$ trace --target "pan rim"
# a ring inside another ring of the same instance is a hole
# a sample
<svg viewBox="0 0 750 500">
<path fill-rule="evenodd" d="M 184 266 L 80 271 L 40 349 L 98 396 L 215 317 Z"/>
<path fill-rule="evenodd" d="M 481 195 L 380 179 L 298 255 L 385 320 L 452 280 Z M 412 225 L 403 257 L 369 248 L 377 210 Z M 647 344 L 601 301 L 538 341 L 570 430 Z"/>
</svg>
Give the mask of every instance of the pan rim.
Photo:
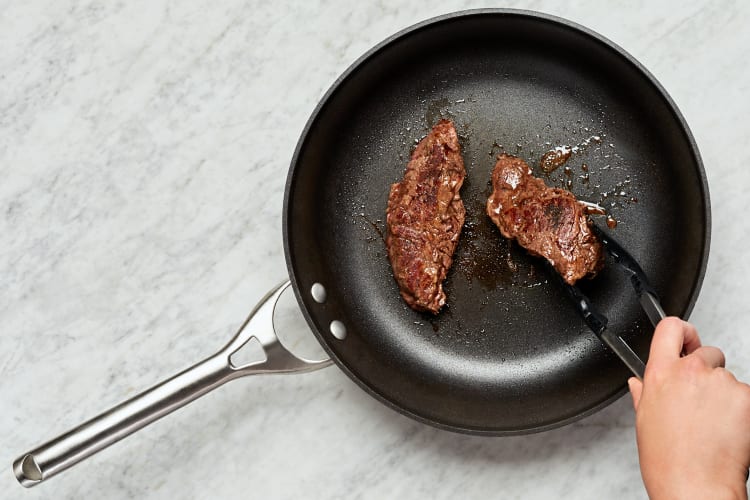
<svg viewBox="0 0 750 500">
<path fill-rule="evenodd" d="M 285 261 L 296 299 L 307 323 L 323 348 L 338 367 L 353 381 L 367 393 L 390 408 L 417 421 L 445 430 L 461 433 L 486 436 L 507 436 L 528 434 L 550 430 L 567 425 L 597 412 L 622 397 L 627 391 L 626 383 L 610 397 L 579 413 L 550 423 L 521 429 L 504 429 L 453 425 L 420 415 L 401 406 L 376 390 L 355 374 L 338 357 L 330 347 L 326 339 L 318 329 L 305 304 L 298 278 L 295 273 L 289 238 L 289 207 L 296 170 L 308 137 L 322 111 L 341 86 L 374 56 L 403 38 L 436 25 L 470 17 L 485 16 L 517 17 L 550 23 L 573 30 L 610 50 L 613 56 L 619 56 L 632 66 L 634 71 L 641 74 L 663 100 L 684 135 L 696 165 L 704 209 L 704 230 L 699 269 L 692 284 L 688 302 L 680 316 L 686 319 L 690 316 L 699 295 L 707 269 L 711 235 L 711 207 L 707 177 L 699 149 L 687 122 L 672 98 L 659 82 L 639 61 L 617 44 L 589 28 L 561 17 L 530 10 L 498 8 L 483 8 L 458 11 L 430 18 L 400 30 L 376 45 L 359 57 L 334 81 L 316 105 L 302 131 L 291 160 L 285 186 L 282 226 Z"/>
</svg>

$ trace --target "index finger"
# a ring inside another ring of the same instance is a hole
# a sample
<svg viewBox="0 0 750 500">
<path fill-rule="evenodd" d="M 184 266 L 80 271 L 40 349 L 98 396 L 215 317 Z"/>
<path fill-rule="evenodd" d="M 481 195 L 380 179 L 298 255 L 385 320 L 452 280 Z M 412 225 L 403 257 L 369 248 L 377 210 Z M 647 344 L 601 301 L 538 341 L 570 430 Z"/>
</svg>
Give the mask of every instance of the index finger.
<svg viewBox="0 0 750 500">
<path fill-rule="evenodd" d="M 694 326 L 676 317 L 669 317 L 662 320 L 657 326 L 654 333 L 651 344 L 649 358 L 649 362 L 656 360 L 661 360 L 678 359 L 684 350 L 688 354 L 694 351 L 701 346 L 700 339 Z"/>
</svg>

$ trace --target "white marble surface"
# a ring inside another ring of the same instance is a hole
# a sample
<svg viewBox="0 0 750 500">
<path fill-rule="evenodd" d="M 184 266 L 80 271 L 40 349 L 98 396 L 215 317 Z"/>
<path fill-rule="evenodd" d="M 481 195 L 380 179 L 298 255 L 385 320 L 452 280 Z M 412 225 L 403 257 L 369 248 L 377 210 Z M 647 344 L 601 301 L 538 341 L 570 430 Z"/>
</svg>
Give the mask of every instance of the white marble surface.
<svg viewBox="0 0 750 500">
<path fill-rule="evenodd" d="M 4 241 L 0 248 L 0 459 L 0 497 L 25 499 L 386 498 L 645 498 L 638 470 L 631 407 L 625 398 L 593 416 L 568 427 L 538 435 L 501 439 L 453 435 L 414 422 L 374 402 L 334 367 L 304 376 L 254 378 L 234 382 L 31 491 L 17 486 L 9 466 L 15 456 L 201 358 L 224 342 L 257 299 L 285 275 L 281 233 L 282 196 L 287 167 L 302 127 L 322 93 L 355 58 L 388 35 L 424 18 L 465 8 L 490 5 L 470 2 L 321 2 L 159 1 L 5 2 L 0 11 L 0 223 Z M 745 60 L 750 41 L 750 3 L 738 1 L 605 2 L 581 1 L 511 1 L 502 5 L 559 14 L 590 27 L 617 42 L 643 62 L 667 88 L 687 118 L 703 154 L 713 201 L 713 234 L 708 273 L 693 318 L 706 341 L 725 348 L 729 366 L 744 380 L 750 380 L 749 308 L 750 278 L 748 223 L 750 76 Z"/>
</svg>

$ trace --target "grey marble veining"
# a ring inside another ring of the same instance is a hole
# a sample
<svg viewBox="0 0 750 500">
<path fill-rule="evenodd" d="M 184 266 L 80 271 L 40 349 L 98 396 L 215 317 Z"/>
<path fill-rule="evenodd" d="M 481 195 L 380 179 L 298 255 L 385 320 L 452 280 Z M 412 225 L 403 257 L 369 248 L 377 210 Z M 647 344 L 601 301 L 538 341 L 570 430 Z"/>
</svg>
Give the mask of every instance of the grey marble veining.
<svg viewBox="0 0 750 500">
<path fill-rule="evenodd" d="M 33 499 L 378 498 L 645 498 L 639 475 L 630 402 L 626 397 L 595 415 L 564 428 L 537 435 L 499 439 L 455 435 L 418 424 L 378 404 L 334 368 L 303 376 L 255 377 L 234 382 L 31 491 L 21 489 L 9 467 L 16 455 L 189 365 L 221 346 L 265 291 L 285 276 L 281 231 L 282 197 L 287 168 L 299 134 L 315 104 L 335 78 L 364 51 L 396 31 L 433 15 L 492 4 L 468 2 L 270 2 L 210 1 L 140 2 L 8 2 L 0 11 L 0 230 L 5 237 L 0 249 L 0 441 L 6 466 L 0 473 L 0 497 Z M 712 247 L 703 291 L 692 316 L 706 342 L 723 347 L 730 367 L 741 379 L 750 380 L 750 341 L 745 331 L 750 320 L 750 262 L 743 258 L 750 243 L 745 213 L 750 182 L 748 136 L 750 73 L 743 61 L 750 42 L 750 4 L 743 2 L 614 2 L 510 1 L 501 6 L 542 10 L 584 24 L 623 46 L 655 74 L 681 108 L 702 151 L 711 190 L 713 218 Z"/>
</svg>

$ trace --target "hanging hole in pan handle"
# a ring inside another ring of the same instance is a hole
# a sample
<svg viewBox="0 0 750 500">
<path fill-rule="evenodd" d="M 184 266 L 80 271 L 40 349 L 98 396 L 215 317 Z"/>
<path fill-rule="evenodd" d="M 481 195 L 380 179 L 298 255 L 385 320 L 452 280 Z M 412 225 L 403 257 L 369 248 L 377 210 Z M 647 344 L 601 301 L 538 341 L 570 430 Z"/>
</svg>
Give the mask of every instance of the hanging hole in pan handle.
<svg viewBox="0 0 750 500">
<path fill-rule="evenodd" d="M 222 350 L 226 354 L 228 362 L 237 376 L 259 373 L 276 373 L 312 371 L 329 365 L 333 362 L 324 355 L 316 352 L 316 359 L 307 359 L 294 353 L 289 349 L 297 347 L 297 339 L 289 338 L 289 333 L 283 334 L 284 342 L 280 339 L 275 327 L 275 318 L 289 314 L 289 308 L 284 306 L 280 309 L 281 314 L 276 315 L 280 300 L 291 283 L 287 281 L 274 288 L 262 299 L 243 324 L 235 336 Z M 249 347 L 257 349 L 258 344 L 265 359 L 258 354 L 253 357 L 257 360 L 238 366 L 232 362 L 232 358 L 241 359 L 242 351 Z M 308 340 L 315 339 L 311 332 L 306 332 Z M 290 332 L 296 329 L 286 327 L 285 331 Z"/>
</svg>

